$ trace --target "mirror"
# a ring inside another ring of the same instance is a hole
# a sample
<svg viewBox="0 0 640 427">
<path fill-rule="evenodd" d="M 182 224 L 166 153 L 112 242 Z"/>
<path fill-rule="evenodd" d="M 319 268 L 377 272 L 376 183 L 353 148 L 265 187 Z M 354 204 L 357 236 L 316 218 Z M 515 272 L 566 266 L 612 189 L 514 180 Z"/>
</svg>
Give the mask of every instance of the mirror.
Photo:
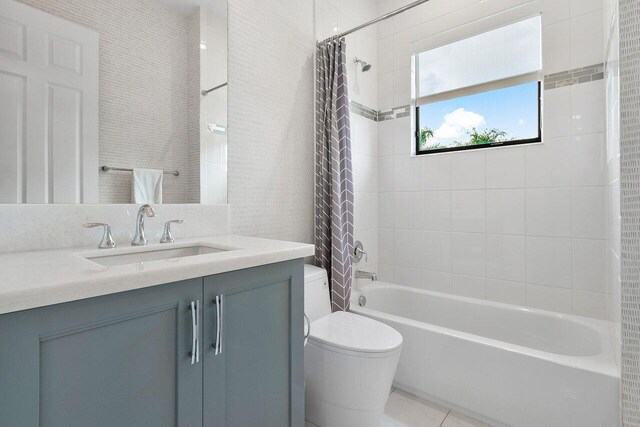
<svg viewBox="0 0 640 427">
<path fill-rule="evenodd" d="M 222 0 L 0 0 L 0 203 L 195 203 L 218 204 L 227 202 L 227 2 Z"/>
</svg>

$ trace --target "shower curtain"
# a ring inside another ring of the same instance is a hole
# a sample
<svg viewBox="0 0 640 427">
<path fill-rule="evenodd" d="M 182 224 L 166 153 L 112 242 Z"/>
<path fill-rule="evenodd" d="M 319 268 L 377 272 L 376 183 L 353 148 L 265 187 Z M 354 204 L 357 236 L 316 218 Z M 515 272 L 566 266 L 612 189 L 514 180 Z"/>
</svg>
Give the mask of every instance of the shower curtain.
<svg viewBox="0 0 640 427">
<path fill-rule="evenodd" d="M 328 271 L 331 294 L 332 311 L 348 310 L 351 291 L 353 236 L 353 189 L 348 91 L 347 87 L 346 44 L 343 38 L 319 43 L 317 48 L 316 123 L 315 178 L 315 262 L 317 266 L 322 267 Z"/>
</svg>

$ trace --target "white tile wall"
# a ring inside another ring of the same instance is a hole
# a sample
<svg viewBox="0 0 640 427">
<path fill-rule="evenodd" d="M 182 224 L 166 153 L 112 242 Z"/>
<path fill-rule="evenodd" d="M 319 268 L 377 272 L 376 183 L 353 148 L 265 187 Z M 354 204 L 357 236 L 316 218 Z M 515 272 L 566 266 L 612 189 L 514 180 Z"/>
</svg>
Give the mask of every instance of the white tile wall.
<svg viewBox="0 0 640 427">
<path fill-rule="evenodd" d="M 606 84 L 605 105 L 606 149 L 604 150 L 605 166 L 604 170 L 606 186 L 606 234 L 605 257 L 606 261 L 605 272 L 606 277 L 607 309 L 608 317 L 615 322 L 614 334 L 617 338 L 614 348 L 620 361 L 621 327 L 621 254 L 620 165 L 620 93 L 619 62 L 620 38 L 618 0 L 604 0 L 604 7 L 603 20 L 605 59 L 606 64 L 605 79 Z"/>
<path fill-rule="evenodd" d="M 543 144 L 414 157 L 409 154 L 412 143 L 408 119 L 378 122 L 378 198 L 380 263 L 378 267 L 380 279 L 428 289 L 601 318 L 611 317 L 606 308 L 611 288 L 606 282 L 615 276 L 612 265 L 619 257 L 607 241 L 608 211 L 605 207 L 616 199 L 607 188 L 608 164 L 613 156 L 606 149 L 606 115 L 605 80 L 544 91 Z M 395 106 L 406 97 L 405 89 L 397 82 L 398 72 L 402 72 L 411 41 L 432 31 L 443 31 L 458 22 L 476 18 L 522 2 L 517 0 L 486 2 L 470 0 L 462 3 L 431 0 L 414 13 L 378 26 L 378 56 L 379 63 L 378 100 L 380 109 Z M 600 0 L 542 0 L 544 74 L 604 62 L 603 14 Z M 379 14 L 409 2 L 379 0 Z"/>
<path fill-rule="evenodd" d="M 552 24 L 556 22 L 567 20 L 571 17 L 571 2 L 569 1 L 546 0 L 542 0 L 542 6 L 543 12 L 542 17 L 543 25 L 547 25 Z"/>
<path fill-rule="evenodd" d="M 569 20 L 562 20 L 562 21 L 550 23 L 545 26 L 545 30 L 542 34 L 543 60 L 545 71 L 550 74 L 570 69 L 572 68 L 571 57 L 571 44 L 567 41 L 571 40 L 571 25 Z M 569 4 L 565 1 L 557 1 L 552 3 L 563 4 Z M 543 14 L 543 22 L 546 22 L 544 18 L 547 14 Z M 558 43 L 558 40 L 564 40 L 564 43 Z"/>
<path fill-rule="evenodd" d="M 571 181 L 571 161 L 571 138 L 567 136 L 559 138 L 544 136 L 544 143 L 533 145 L 526 147 L 526 182 L 528 186 L 535 187 L 571 187 Z M 544 94 L 553 92 L 547 91 Z"/>
<path fill-rule="evenodd" d="M 526 190 L 526 234 L 532 236 L 565 237 L 571 237 L 572 218 L 571 189 L 559 188 L 534 188 Z"/>
<path fill-rule="evenodd" d="M 475 298 L 486 298 L 486 280 L 484 277 L 470 276 L 459 274 L 452 274 L 452 293 L 458 295 Z"/>
<path fill-rule="evenodd" d="M 521 188 L 525 187 L 525 155 L 524 150 L 514 149 L 504 149 L 502 150 L 491 150 L 486 153 L 486 189 L 516 188 Z"/>
<path fill-rule="evenodd" d="M 437 155 L 429 156 L 421 160 L 422 164 L 421 170 L 422 186 L 425 190 L 449 190 L 452 188 L 451 161 L 451 156 L 447 154 Z M 382 146 L 389 142 L 379 141 L 380 146 Z"/>
<path fill-rule="evenodd" d="M 574 288 L 593 292 L 606 293 L 607 289 L 606 241 L 602 240 L 576 239 L 572 243 L 572 262 L 573 280 Z"/>
<path fill-rule="evenodd" d="M 486 211 L 487 233 L 500 234 L 525 235 L 525 189 L 521 188 L 519 189 L 491 190 L 486 191 Z"/>
<path fill-rule="evenodd" d="M 485 155 L 485 151 L 476 151 L 478 152 L 459 153 L 452 157 L 451 167 L 452 173 L 451 177 L 452 183 L 453 190 L 466 189 L 485 189 L 485 176 L 486 170 Z"/>
<path fill-rule="evenodd" d="M 572 294 L 570 289 L 567 289 L 529 284 L 527 287 L 527 305 L 531 307 L 547 310 L 568 313 L 572 313 Z"/>
<path fill-rule="evenodd" d="M 488 278 L 486 283 L 487 287 L 487 299 L 508 304 L 521 305 L 526 305 L 526 287 L 524 283 L 518 282 L 512 282 Z"/>
<path fill-rule="evenodd" d="M 603 23 L 602 12 L 602 3 L 592 12 L 584 14 L 580 14 L 586 8 L 579 8 L 576 4 L 591 3 L 594 1 L 586 0 L 577 1 L 572 1 L 572 13 L 573 17 L 570 21 L 571 29 L 571 50 L 572 68 L 576 68 L 603 62 L 604 56 L 604 44 L 603 40 L 604 34 L 602 27 Z"/>
<path fill-rule="evenodd" d="M 426 191 L 422 193 L 421 215 L 417 216 L 418 220 L 418 226 L 424 230 L 437 231 L 451 231 L 453 219 L 452 210 L 452 193 L 449 191 Z M 413 197 L 417 198 L 421 196 L 412 194 Z"/>
<path fill-rule="evenodd" d="M 525 236 L 493 235 L 487 235 L 486 239 L 487 249 L 487 259 L 486 263 L 487 269 L 487 277 L 509 281 L 524 282 L 526 273 L 525 264 L 526 255 L 525 240 Z"/>
<path fill-rule="evenodd" d="M 527 237 L 526 258 L 527 282 L 537 284 L 567 288 L 571 288 L 572 284 L 572 274 L 571 267 L 572 254 L 571 239 L 565 238 L 535 237 Z"/>
<path fill-rule="evenodd" d="M 599 81 L 581 84 L 571 86 L 572 124 L 572 134 L 588 134 L 605 131 L 605 110 L 606 112 L 605 100 L 604 81 Z"/>
<path fill-rule="evenodd" d="M 606 181 L 606 168 L 607 170 L 605 135 L 604 133 L 595 133 L 576 136 L 572 138 L 572 185 L 578 187 L 599 186 Z"/>
<path fill-rule="evenodd" d="M 486 210 L 485 204 L 486 198 L 486 192 L 483 190 L 465 190 L 461 191 L 452 191 L 452 231 L 467 232 L 484 233 L 486 230 L 485 226 L 486 222 L 485 214 Z"/>
<path fill-rule="evenodd" d="M 484 277 L 486 273 L 486 235 L 479 233 L 475 234 L 461 233 L 452 233 L 452 250 L 451 254 L 452 260 L 452 271 L 456 273 Z"/>
<path fill-rule="evenodd" d="M 393 165 L 394 171 L 393 175 L 394 185 L 393 187 L 395 191 L 415 191 L 420 189 L 420 184 L 419 180 L 420 174 L 420 164 L 408 154 L 394 156 Z"/>
</svg>

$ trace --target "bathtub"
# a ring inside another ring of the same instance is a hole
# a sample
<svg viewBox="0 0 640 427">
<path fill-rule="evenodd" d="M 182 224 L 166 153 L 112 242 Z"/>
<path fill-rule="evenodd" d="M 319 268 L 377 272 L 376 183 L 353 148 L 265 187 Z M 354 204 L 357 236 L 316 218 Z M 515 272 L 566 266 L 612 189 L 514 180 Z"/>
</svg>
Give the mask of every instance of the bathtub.
<svg viewBox="0 0 640 427">
<path fill-rule="evenodd" d="M 619 380 L 608 322 L 444 294 L 379 282 L 361 285 L 352 293 L 351 311 L 383 322 L 399 331 L 405 339 L 394 382 L 395 386 L 413 394 L 463 412 L 494 425 L 525 426 L 608 426 L 619 426 Z M 367 298 L 364 306 L 359 305 L 360 296 Z"/>
</svg>

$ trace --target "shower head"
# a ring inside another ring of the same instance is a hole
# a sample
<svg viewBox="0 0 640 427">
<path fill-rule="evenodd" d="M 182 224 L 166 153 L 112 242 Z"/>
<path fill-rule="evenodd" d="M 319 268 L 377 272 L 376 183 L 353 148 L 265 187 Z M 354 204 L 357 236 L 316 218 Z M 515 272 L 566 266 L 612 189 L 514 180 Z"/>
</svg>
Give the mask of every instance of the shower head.
<svg viewBox="0 0 640 427">
<path fill-rule="evenodd" d="M 362 67 L 362 72 L 366 72 L 370 70 L 372 66 L 368 63 L 356 57 L 354 60 L 355 65 L 360 64 Z"/>
</svg>

